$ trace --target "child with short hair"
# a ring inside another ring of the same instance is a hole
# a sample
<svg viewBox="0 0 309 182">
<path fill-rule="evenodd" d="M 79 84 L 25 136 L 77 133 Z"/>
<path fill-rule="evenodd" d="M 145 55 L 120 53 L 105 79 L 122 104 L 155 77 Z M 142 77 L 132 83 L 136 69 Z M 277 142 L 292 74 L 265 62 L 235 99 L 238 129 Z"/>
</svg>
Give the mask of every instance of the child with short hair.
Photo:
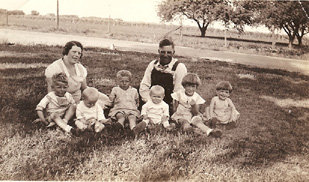
<svg viewBox="0 0 309 182">
<path fill-rule="evenodd" d="M 240 115 L 229 96 L 232 91 L 232 85 L 227 81 L 220 81 L 216 86 L 216 92 L 217 96 L 216 96 L 211 99 L 210 106 L 206 108 L 206 117 L 214 127 L 217 123 L 225 125 L 227 128 L 225 129 L 230 129 L 236 127 L 236 123 L 239 118 Z"/>
<path fill-rule="evenodd" d="M 143 118 L 143 119 L 133 130 L 134 134 L 137 135 L 144 130 L 145 130 L 148 125 L 158 125 L 162 124 L 163 127 L 169 131 L 175 128 L 175 124 L 174 123 L 170 124 L 169 121 L 169 105 L 163 101 L 163 99 L 165 95 L 165 91 L 163 87 L 158 85 L 155 85 L 151 87 L 150 92 L 150 98 L 142 107 L 141 114 Z"/>
<path fill-rule="evenodd" d="M 139 117 L 141 112 L 137 109 L 139 104 L 139 96 L 136 88 L 134 88 L 130 86 L 132 79 L 132 74 L 130 71 L 126 70 L 121 70 L 117 72 L 117 80 L 118 86 L 112 88 L 111 95 L 110 93 L 109 98 L 113 106 L 110 111 L 109 115 L 112 119 L 116 119 L 117 121 L 115 124 L 115 128 L 118 130 L 123 129 L 125 125 L 125 121 L 128 120 L 129 122 L 129 126 L 132 131 L 135 126 L 136 126 L 136 121 L 138 116 Z"/>
<path fill-rule="evenodd" d="M 198 128 L 209 136 L 220 137 L 222 134 L 221 130 L 212 129 L 205 125 L 202 119 L 202 117 L 199 111 L 201 105 L 205 103 L 205 101 L 196 91 L 197 87 L 201 85 L 201 81 L 197 74 L 189 73 L 182 78 L 182 83 L 184 90 L 177 91 L 177 92 L 172 94 L 174 114 L 170 117 L 177 122 L 181 124 L 182 130 L 186 132 L 192 132 L 193 130 L 192 125 Z"/>
<path fill-rule="evenodd" d="M 78 129 L 73 128 L 72 126 L 68 125 L 68 121 L 72 118 L 75 112 L 75 102 L 72 95 L 67 92 L 68 84 L 68 80 L 65 74 L 61 72 L 52 76 L 52 86 L 51 84 L 52 91 L 47 94 L 39 103 L 36 107 L 36 110 L 39 117 L 40 121 L 49 126 L 56 124 L 66 132 L 70 132 L 75 135 L 78 135 Z M 48 116 L 45 116 L 44 112 L 45 110 Z"/>
<path fill-rule="evenodd" d="M 102 131 L 105 127 L 103 123 L 107 122 L 107 120 L 104 115 L 103 113 L 103 109 L 102 108 L 97 101 L 98 101 L 99 97 L 99 93 L 97 89 L 93 87 L 88 87 L 83 91 L 82 96 L 82 101 L 77 105 L 76 112 L 76 119 L 75 124 L 79 129 L 83 131 L 87 129 L 91 131 L 93 130 L 97 133 Z"/>
</svg>

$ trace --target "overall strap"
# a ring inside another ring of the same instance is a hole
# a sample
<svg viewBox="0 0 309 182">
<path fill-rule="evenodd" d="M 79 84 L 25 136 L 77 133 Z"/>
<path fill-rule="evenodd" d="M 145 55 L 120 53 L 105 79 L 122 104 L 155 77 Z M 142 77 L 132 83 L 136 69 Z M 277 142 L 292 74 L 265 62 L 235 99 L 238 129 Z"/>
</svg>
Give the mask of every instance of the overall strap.
<svg viewBox="0 0 309 182">
<path fill-rule="evenodd" d="M 175 71 L 179 63 L 179 61 L 176 61 L 173 66 L 172 69 L 172 71 Z"/>
</svg>

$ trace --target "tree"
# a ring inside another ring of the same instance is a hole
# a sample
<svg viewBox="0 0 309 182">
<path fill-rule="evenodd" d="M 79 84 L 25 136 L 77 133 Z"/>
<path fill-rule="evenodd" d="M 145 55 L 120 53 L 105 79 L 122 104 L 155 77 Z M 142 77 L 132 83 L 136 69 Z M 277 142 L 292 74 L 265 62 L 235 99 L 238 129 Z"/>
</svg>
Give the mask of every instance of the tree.
<svg viewBox="0 0 309 182">
<path fill-rule="evenodd" d="M 39 12 L 35 10 L 32 10 L 31 13 L 31 15 L 35 15 L 35 16 L 39 15 Z"/>
<path fill-rule="evenodd" d="M 283 29 L 289 38 L 289 48 L 293 48 L 292 47 L 293 42 L 296 36 L 300 45 L 301 45 L 301 41 L 303 36 L 308 32 L 308 24 L 309 20 L 304 12 L 303 8 L 309 9 L 309 2 L 305 1 L 302 1 L 300 5 L 299 1 L 282 1 L 278 0 L 268 1 L 260 1 L 256 0 L 252 1 L 238 1 L 239 5 L 241 5 L 246 10 L 254 12 L 253 21 L 264 25 L 270 29 L 274 27 L 278 29 Z M 302 8 L 301 4 L 304 6 Z"/>
<path fill-rule="evenodd" d="M 208 26 L 214 21 L 218 20 L 222 14 L 222 9 L 228 5 L 228 0 L 164 0 L 158 6 L 158 16 L 164 21 L 170 21 L 180 17 L 182 15 L 191 20 L 194 20 L 197 24 L 201 33 L 201 37 L 205 37 Z"/>
</svg>

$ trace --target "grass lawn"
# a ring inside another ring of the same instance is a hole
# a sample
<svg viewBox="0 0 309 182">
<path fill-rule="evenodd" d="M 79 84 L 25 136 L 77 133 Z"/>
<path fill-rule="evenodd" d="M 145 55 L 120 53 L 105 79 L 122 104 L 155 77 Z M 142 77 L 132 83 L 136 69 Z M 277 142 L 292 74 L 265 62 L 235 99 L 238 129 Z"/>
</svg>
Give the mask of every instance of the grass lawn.
<svg viewBox="0 0 309 182">
<path fill-rule="evenodd" d="M 31 123 L 36 117 L 35 107 L 46 92 L 44 73 L 46 66 L 61 57 L 62 47 L 40 45 L 32 46 L 11 46 L 0 43 L 0 81 L 2 89 L 0 91 L 0 120 L 1 124 L 0 133 L 0 180 L 56 180 L 136 181 L 305 181 L 309 179 L 309 86 L 309 76 L 281 70 L 264 69 L 241 65 L 221 62 L 214 60 L 198 60 L 192 63 L 191 58 L 177 57 L 181 62 L 185 63 L 189 71 L 197 73 L 202 80 L 202 85 L 197 89 L 201 96 L 207 101 L 207 106 L 215 93 L 214 87 L 219 80 L 229 80 L 233 86 L 231 98 L 241 115 L 237 128 L 230 130 L 224 130 L 222 138 L 217 139 L 195 134 L 187 134 L 177 131 L 172 132 L 158 131 L 152 134 L 146 134 L 135 140 L 124 134 L 111 134 L 107 136 L 87 134 L 81 137 L 71 137 L 56 129 L 48 129 L 37 123 Z M 158 55 L 132 52 L 119 52 L 112 54 L 107 50 L 103 49 L 86 47 L 82 61 L 88 71 L 88 85 L 94 86 L 104 93 L 109 94 L 115 83 L 116 72 L 121 69 L 129 69 L 134 75 L 133 86 L 138 86 L 148 62 Z"/>
</svg>

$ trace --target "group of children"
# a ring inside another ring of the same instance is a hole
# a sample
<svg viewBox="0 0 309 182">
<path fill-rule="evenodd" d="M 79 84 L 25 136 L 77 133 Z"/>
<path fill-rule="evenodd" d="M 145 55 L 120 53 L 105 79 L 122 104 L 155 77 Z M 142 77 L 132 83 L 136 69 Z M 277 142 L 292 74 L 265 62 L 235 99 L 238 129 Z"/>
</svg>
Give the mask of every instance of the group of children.
<svg viewBox="0 0 309 182">
<path fill-rule="evenodd" d="M 55 74 L 52 78 L 52 87 L 53 91 L 47 94 L 36 107 L 37 114 L 42 122 L 49 126 L 56 124 L 65 131 L 78 136 L 82 131 L 88 130 L 96 132 L 100 132 L 105 128 L 105 124 L 114 121 L 113 125 L 116 131 L 122 130 L 125 126 L 125 122 L 128 121 L 130 129 L 136 136 L 150 126 L 155 126 L 162 125 L 166 130 L 170 131 L 175 129 L 178 123 L 184 132 L 192 132 L 195 128 L 209 136 L 220 137 L 223 131 L 216 129 L 216 124 L 222 124 L 231 127 L 235 127 L 236 122 L 239 118 L 239 114 L 229 96 L 232 91 L 232 87 L 230 83 L 226 81 L 219 82 L 216 86 L 217 96 L 211 99 L 210 106 L 200 113 L 201 107 L 206 101 L 195 91 L 201 85 L 201 81 L 197 74 L 189 73 L 183 78 L 182 83 L 184 90 L 172 93 L 173 103 L 173 113 L 170 117 L 169 109 L 169 105 L 163 101 L 165 94 L 164 88 L 158 85 L 152 86 L 150 90 L 150 99 L 142 107 L 141 111 L 138 110 L 139 102 L 139 94 L 137 90 L 130 85 L 132 78 L 131 72 L 127 70 L 122 70 L 117 73 L 117 80 L 118 86 L 114 87 L 109 95 L 110 105 L 111 108 L 108 115 L 109 119 L 106 119 L 102 108 L 98 103 L 99 94 L 98 90 L 92 87 L 86 88 L 82 94 L 82 100 L 76 104 L 73 98 L 66 90 L 68 86 L 67 76 L 63 73 Z M 68 121 L 76 115 L 75 123 L 76 128 L 69 125 Z"/>
</svg>

